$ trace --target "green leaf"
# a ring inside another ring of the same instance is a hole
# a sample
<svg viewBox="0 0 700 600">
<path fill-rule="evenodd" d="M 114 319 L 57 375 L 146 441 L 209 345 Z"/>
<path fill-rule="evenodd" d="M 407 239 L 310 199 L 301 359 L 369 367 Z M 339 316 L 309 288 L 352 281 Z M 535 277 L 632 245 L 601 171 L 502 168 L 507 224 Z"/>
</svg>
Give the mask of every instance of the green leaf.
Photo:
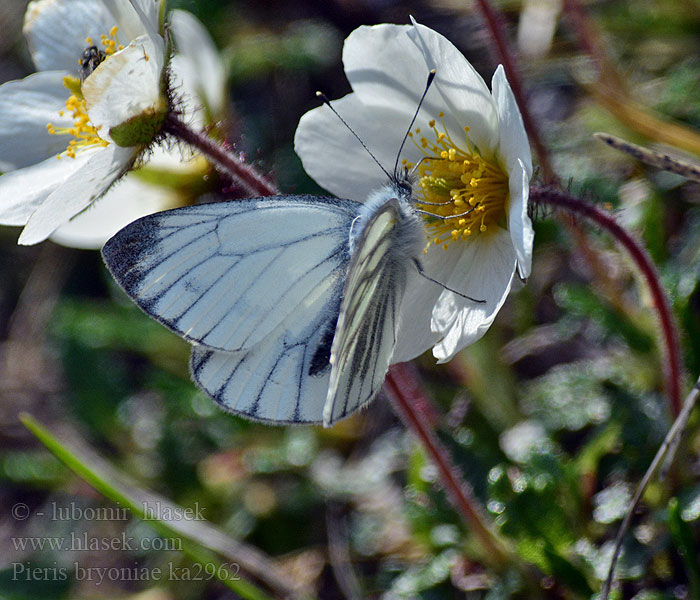
<svg viewBox="0 0 700 600">
<path fill-rule="evenodd" d="M 30 415 L 25 413 L 20 417 L 25 426 L 59 459 L 86 482 L 119 505 L 127 508 L 136 516 L 145 520 L 164 538 L 180 540 L 183 552 L 193 560 L 201 564 L 213 576 L 234 592 L 249 600 L 269 600 L 269 596 L 259 588 L 239 576 L 238 569 L 243 569 L 269 583 L 273 583 L 287 594 L 291 593 L 282 576 L 276 572 L 276 567 L 258 551 L 229 538 L 198 515 L 193 518 L 183 518 L 183 515 L 191 515 L 193 510 L 178 506 L 164 498 L 135 486 L 100 457 L 94 454 L 88 449 L 58 438 Z M 221 561 L 214 552 L 227 557 L 228 562 Z"/>
<path fill-rule="evenodd" d="M 623 313 L 594 293 L 589 286 L 570 284 L 560 284 L 555 291 L 555 298 L 563 310 L 571 315 L 577 315 L 587 318 L 591 318 L 600 323 L 605 333 L 616 335 L 624 339 L 631 349 L 643 353 L 649 353 L 656 347 L 654 338 L 629 315 Z"/>
<path fill-rule="evenodd" d="M 582 476 L 594 474 L 598 469 L 598 464 L 603 457 L 613 451 L 619 443 L 619 437 L 622 429 L 620 424 L 613 421 L 604 426 L 581 448 L 576 459 L 575 464 L 577 473 Z"/>
<path fill-rule="evenodd" d="M 522 405 L 524 412 L 540 421 L 550 430 L 555 431 L 562 429 L 577 431 L 590 424 L 595 424 L 605 421 L 610 413 L 610 405 L 600 378 L 608 377 L 609 369 L 594 361 L 580 361 L 555 367 L 545 375 L 526 385 Z"/>
<path fill-rule="evenodd" d="M 694 598 L 700 598 L 700 571 L 698 565 L 698 559 L 697 548 L 693 534 L 688 524 L 682 517 L 680 505 L 676 498 L 672 498 L 669 502 L 668 507 L 668 525 L 677 550 L 682 558 L 688 578 L 691 592 L 689 597 Z"/>
</svg>

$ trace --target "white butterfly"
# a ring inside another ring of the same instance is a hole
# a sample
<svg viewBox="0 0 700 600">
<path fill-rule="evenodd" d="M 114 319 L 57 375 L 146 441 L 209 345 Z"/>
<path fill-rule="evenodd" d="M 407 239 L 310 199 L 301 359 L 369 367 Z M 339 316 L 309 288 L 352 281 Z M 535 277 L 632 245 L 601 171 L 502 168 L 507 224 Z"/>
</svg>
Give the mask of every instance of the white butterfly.
<svg viewBox="0 0 700 600">
<path fill-rule="evenodd" d="M 381 387 L 393 355 L 407 274 L 425 244 L 424 224 L 411 204 L 411 188 L 406 179 L 394 177 L 391 184 L 374 194 L 367 203 L 310 196 L 277 196 L 184 207 L 147 216 L 128 225 L 107 242 L 102 251 L 109 270 L 128 295 L 147 313 L 193 344 L 191 370 L 194 381 L 226 410 L 256 420 L 278 423 L 322 423 L 327 427 L 369 403 Z"/>
</svg>

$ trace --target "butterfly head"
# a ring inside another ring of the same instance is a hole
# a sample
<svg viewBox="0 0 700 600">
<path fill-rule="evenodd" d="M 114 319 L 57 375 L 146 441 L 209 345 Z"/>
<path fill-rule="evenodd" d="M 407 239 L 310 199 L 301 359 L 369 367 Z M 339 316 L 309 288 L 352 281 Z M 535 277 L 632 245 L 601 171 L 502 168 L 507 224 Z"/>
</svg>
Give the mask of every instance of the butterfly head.
<svg viewBox="0 0 700 600">
<path fill-rule="evenodd" d="M 404 166 L 403 166 L 396 169 L 394 173 L 390 178 L 390 184 L 397 198 L 401 200 L 410 201 L 413 193 L 413 188 L 416 183 L 416 179 L 414 171 L 408 169 Z"/>
</svg>

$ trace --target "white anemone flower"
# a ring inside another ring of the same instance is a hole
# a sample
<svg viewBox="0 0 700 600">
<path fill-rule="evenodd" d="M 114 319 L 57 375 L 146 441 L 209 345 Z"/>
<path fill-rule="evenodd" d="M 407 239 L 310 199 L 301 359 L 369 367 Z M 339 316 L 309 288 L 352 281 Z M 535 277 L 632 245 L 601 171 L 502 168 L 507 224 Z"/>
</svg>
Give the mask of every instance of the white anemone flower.
<svg viewBox="0 0 700 600">
<path fill-rule="evenodd" d="M 103 195 L 132 165 L 158 132 L 168 108 L 164 72 L 166 49 L 161 33 L 162 5 L 161 0 L 37 0 L 29 4 L 25 17 L 24 31 L 37 72 L 21 80 L 11 81 L 0 86 L 0 173 L 0 224 L 26 225 L 19 239 L 19 244 L 33 244 L 44 240 L 59 227 Z"/>
<path fill-rule="evenodd" d="M 65 246 L 87 249 L 99 249 L 111 237 L 130 222 L 151 213 L 188 204 L 203 190 L 199 184 L 210 169 L 210 165 L 201 154 L 184 152 L 178 147 L 158 145 L 149 150 L 147 163 L 139 169 L 130 171 L 98 200 L 53 233 L 50 240 Z M 202 24 L 189 12 L 174 9 L 167 17 L 176 52 L 171 58 L 169 69 L 171 86 L 179 98 L 178 110 L 182 112 L 182 119 L 195 128 L 201 128 L 224 118 L 226 110 L 226 72 L 215 44 Z"/>
<path fill-rule="evenodd" d="M 416 172 L 413 195 L 417 208 L 437 216 L 425 216 L 426 249 L 419 259 L 426 275 L 441 286 L 416 272 L 411 277 L 403 300 L 394 363 L 411 359 L 433 346 L 433 354 L 442 363 L 484 335 L 507 297 L 516 276 L 526 280 L 530 273 L 534 233 L 527 209 L 532 164 L 530 150 L 519 109 L 501 66 L 494 72 L 491 91 L 465 57 L 444 36 L 415 22 L 411 26 L 383 25 L 359 27 L 346 40 L 343 51 L 344 69 L 353 91 L 333 105 L 386 169 L 392 170 L 402 139 L 416 110 L 430 70 L 437 71 L 398 163 Z M 306 170 L 319 184 L 337 196 L 364 201 L 372 191 L 387 184 L 385 175 L 348 129 L 327 107 L 323 106 L 304 114 L 296 131 L 295 148 Z"/>
</svg>

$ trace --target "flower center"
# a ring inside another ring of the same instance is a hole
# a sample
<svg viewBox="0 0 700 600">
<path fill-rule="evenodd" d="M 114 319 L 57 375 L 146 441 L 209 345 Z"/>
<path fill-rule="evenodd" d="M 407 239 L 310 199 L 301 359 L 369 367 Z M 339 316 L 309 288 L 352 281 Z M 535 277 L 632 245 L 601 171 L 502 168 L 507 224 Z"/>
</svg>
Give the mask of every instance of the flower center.
<svg viewBox="0 0 700 600">
<path fill-rule="evenodd" d="M 93 45 L 93 41 L 91 37 L 85 40 L 88 46 L 84 51 L 79 61 L 81 78 L 67 76 L 63 78 L 64 85 L 71 93 L 65 104 L 65 109 L 58 112 L 62 116 L 69 112 L 73 120 L 73 127 L 57 127 L 50 123 L 46 124 L 50 135 L 68 135 L 72 136 L 65 151 L 56 157 L 60 159 L 64 155 L 74 159 L 77 152 L 96 146 L 108 146 L 109 142 L 99 136 L 98 129 L 91 124 L 89 118 L 81 90 L 81 84 L 101 63 L 119 50 L 124 48 L 118 41 L 117 36 L 118 26 L 113 26 L 108 35 L 101 35 L 102 50 Z"/>
<path fill-rule="evenodd" d="M 418 164 L 419 186 L 416 191 L 418 208 L 435 216 L 435 220 L 427 217 L 426 230 L 430 244 L 441 245 L 447 250 L 450 243 L 468 239 L 473 234 L 483 234 L 504 221 L 507 201 L 509 196 L 508 177 L 501 167 L 484 159 L 471 146 L 468 135 L 469 127 L 465 127 L 465 149 L 454 142 L 447 131 L 444 121 L 444 113 L 439 114 L 443 131 L 439 131 L 434 120 L 429 121 L 432 140 L 424 136 L 419 128 L 408 134 L 425 156 Z M 405 161 L 404 165 L 408 168 L 416 166 Z"/>
</svg>

